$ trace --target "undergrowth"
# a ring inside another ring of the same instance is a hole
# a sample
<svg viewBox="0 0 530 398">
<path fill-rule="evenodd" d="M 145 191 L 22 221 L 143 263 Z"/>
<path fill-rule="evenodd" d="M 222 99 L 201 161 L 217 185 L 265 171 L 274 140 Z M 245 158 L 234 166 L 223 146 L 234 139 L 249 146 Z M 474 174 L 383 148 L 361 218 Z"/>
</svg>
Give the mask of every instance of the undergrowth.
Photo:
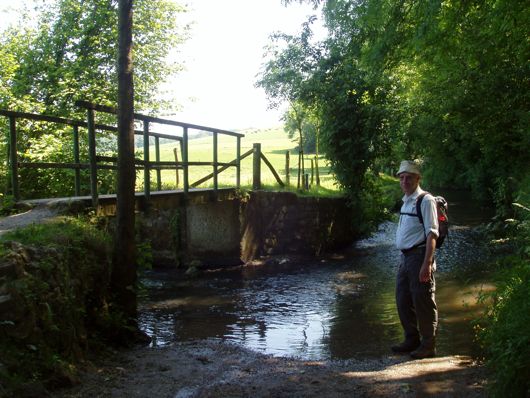
<svg viewBox="0 0 530 398">
<path fill-rule="evenodd" d="M 0 393 L 4 387 L 8 393 L 14 396 L 24 395 L 24 389 L 31 385 L 40 385 L 50 388 L 67 383 L 75 377 L 75 363 L 84 357 L 89 347 L 94 347 L 96 335 L 113 322 L 107 299 L 110 271 L 111 248 L 109 236 L 91 225 L 73 218 L 66 218 L 61 221 L 34 225 L 18 229 L 4 235 L 1 240 L 0 259 L 4 268 L 13 269 L 0 280 L 3 297 L 14 303 L 0 314 L 0 350 L 2 354 L 0 368 Z"/>
<path fill-rule="evenodd" d="M 483 301 L 490 303 L 485 314 L 477 325 L 478 336 L 484 351 L 486 363 L 491 372 L 492 380 L 490 394 L 495 397 L 519 397 L 530 396 L 530 208 L 518 203 L 514 203 L 515 217 L 506 220 L 502 226 L 502 235 L 492 242 L 498 245 L 508 246 L 513 254 L 505 256 L 498 262 L 496 274 L 496 290 L 481 297 Z"/>
</svg>

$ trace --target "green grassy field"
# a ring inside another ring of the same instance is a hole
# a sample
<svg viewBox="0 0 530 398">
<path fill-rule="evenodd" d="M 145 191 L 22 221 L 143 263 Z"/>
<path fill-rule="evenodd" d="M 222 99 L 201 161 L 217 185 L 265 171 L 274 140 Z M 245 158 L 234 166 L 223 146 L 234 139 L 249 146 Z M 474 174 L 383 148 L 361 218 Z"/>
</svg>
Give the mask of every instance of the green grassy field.
<svg viewBox="0 0 530 398">
<path fill-rule="evenodd" d="M 290 151 L 290 185 L 296 187 L 297 181 L 297 161 L 298 157 L 295 144 L 281 128 L 264 130 L 248 130 L 240 132 L 246 135 L 241 140 L 241 155 L 252 148 L 254 143 L 260 143 L 262 152 L 268 159 L 284 183 L 286 178 L 285 168 L 286 162 L 286 152 Z M 212 135 L 188 140 L 189 153 L 188 157 L 190 162 L 194 161 L 213 162 L 213 139 Z M 235 160 L 237 139 L 233 137 L 219 134 L 218 139 L 218 162 L 229 162 Z M 325 159 L 319 159 L 321 186 L 324 190 L 337 191 L 334 177 L 330 172 L 329 167 Z M 241 161 L 241 187 L 248 187 L 252 186 L 252 154 Z M 213 166 L 189 166 L 189 181 L 191 185 L 200 179 L 213 172 Z M 178 155 L 180 161 L 180 149 L 177 143 L 160 144 L 160 160 L 165 161 L 175 161 L 174 149 L 178 147 Z M 231 167 L 218 175 L 218 182 L 220 186 L 236 186 L 236 167 Z M 162 189 L 174 189 L 176 185 L 176 174 L 174 170 L 163 170 L 161 173 Z M 262 184 L 270 188 L 279 187 L 272 173 L 263 161 L 261 164 Z M 314 155 L 308 154 L 305 158 L 305 171 L 311 178 L 311 163 L 310 159 L 314 159 Z M 213 186 L 213 178 L 198 186 L 204 188 Z M 156 172 L 151 173 L 151 183 L 153 187 L 156 180 Z M 151 144 L 150 158 L 155 159 L 155 148 Z M 182 171 L 179 171 L 180 179 L 179 188 L 182 188 Z M 139 184 L 143 186 L 143 176 L 139 174 Z"/>
</svg>

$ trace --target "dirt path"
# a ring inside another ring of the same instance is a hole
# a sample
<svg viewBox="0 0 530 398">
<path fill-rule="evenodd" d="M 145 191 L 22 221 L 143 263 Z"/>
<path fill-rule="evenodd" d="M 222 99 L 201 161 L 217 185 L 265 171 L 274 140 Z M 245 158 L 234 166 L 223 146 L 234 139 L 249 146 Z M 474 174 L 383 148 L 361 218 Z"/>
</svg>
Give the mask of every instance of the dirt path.
<svg viewBox="0 0 530 398">
<path fill-rule="evenodd" d="M 154 349 L 145 347 L 122 352 L 116 352 L 114 356 L 86 370 L 77 387 L 57 392 L 54 396 L 63 398 L 84 397 L 160 397 L 183 398 L 216 397 L 337 397 L 369 396 L 390 397 L 426 396 L 443 397 L 486 397 L 484 369 L 467 357 L 451 356 L 413 361 L 406 356 L 391 355 L 372 360 L 306 361 L 262 355 L 227 343 L 208 341 L 177 343 L 170 347 Z"/>
<path fill-rule="evenodd" d="M 14 229 L 34 224 L 45 222 L 46 220 L 50 220 L 57 216 L 58 212 L 57 210 L 52 208 L 46 204 L 42 204 L 20 213 L 0 218 L 0 236 Z"/>
</svg>

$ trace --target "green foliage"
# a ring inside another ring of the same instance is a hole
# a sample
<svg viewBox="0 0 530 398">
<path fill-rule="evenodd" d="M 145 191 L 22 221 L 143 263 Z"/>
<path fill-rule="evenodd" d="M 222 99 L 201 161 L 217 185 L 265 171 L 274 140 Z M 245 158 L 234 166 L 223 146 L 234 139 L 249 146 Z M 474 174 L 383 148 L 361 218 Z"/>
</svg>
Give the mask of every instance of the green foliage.
<svg viewBox="0 0 530 398">
<path fill-rule="evenodd" d="M 74 218 L 65 218 L 58 222 L 42 224 L 36 224 L 23 228 L 19 228 L 9 232 L 2 236 L 2 241 L 13 240 L 25 245 L 33 245 L 41 247 L 54 247 L 59 248 L 70 245 L 76 250 L 80 247 L 95 248 L 99 248 L 105 250 L 109 249 L 109 238 L 91 225 L 84 222 L 83 220 Z"/>
<path fill-rule="evenodd" d="M 101 84 L 101 82 L 117 82 L 117 3 L 106 0 L 87 2 L 79 0 L 56 0 L 37 7 L 38 19 L 34 29 L 24 26 L 12 27 L 4 33 L 0 46 L 14 62 L 12 67 L 6 71 L 13 78 L 9 80 L 10 96 L 18 100 L 23 95 L 29 94 L 25 100 L 31 100 L 31 107 L 41 104 L 34 110 L 65 116 L 74 114 L 74 100 L 79 99 L 115 106 L 117 99 L 117 84 Z M 152 95 L 164 80 L 180 69 L 178 64 L 171 63 L 166 59 L 169 51 L 183 42 L 187 35 L 187 27 L 179 24 L 179 15 L 186 10 L 172 1 L 162 0 L 141 0 L 134 3 L 135 18 L 133 30 L 135 69 L 135 102 L 138 108 L 147 111 L 155 110 L 164 105 Z"/>
<path fill-rule="evenodd" d="M 14 197 L 10 195 L 4 195 L 0 193 L 0 215 L 4 216 L 9 215 L 15 212 L 15 208 L 14 207 L 16 202 L 15 201 Z"/>
<path fill-rule="evenodd" d="M 500 214 L 506 217 L 515 192 L 522 186 L 530 163 L 530 135 L 529 114 L 527 22 L 530 18 L 530 11 L 525 1 L 420 1 L 340 0 L 325 2 L 307 0 L 315 5 L 322 4 L 322 16 L 330 35 L 321 43 L 310 43 L 311 18 L 298 37 L 275 35 L 285 41 L 284 49 L 276 47 L 265 67 L 266 74 L 262 80 L 274 105 L 283 98 L 314 111 L 321 131 L 322 147 L 342 187 L 346 189 L 359 212 L 358 216 L 363 218 L 363 195 L 368 199 L 375 196 L 374 186 L 367 179 L 370 173 L 393 168 L 404 158 L 424 160 L 424 179 L 430 186 L 470 188 L 477 199 L 494 201 Z M 373 214 L 373 209 L 366 208 L 366 214 Z"/>
<path fill-rule="evenodd" d="M 16 276 L 9 276 L 3 280 L 3 289 L 14 301 L 13 307 L 1 315 L 11 317 L 0 324 L 0 348 L 2 352 L 2 384 L 13 391 L 28 382 L 37 381 L 52 385 L 62 377 L 69 377 L 75 370 L 74 363 L 83 357 L 93 339 L 95 331 L 105 324 L 108 309 L 107 298 L 110 275 L 110 240 L 108 236 L 87 223 L 74 219 L 66 219 L 56 222 L 35 225 L 14 231 L 2 236 L 2 261 L 6 264 L 14 260 L 18 271 Z"/>
<path fill-rule="evenodd" d="M 0 108 L 5 109 L 60 116 L 73 119 L 85 119 L 85 112 L 75 107 L 75 100 L 85 100 L 106 105 L 117 106 L 117 53 L 118 49 L 117 14 L 117 2 L 105 0 L 86 1 L 80 0 L 52 0 L 36 5 L 36 23 L 30 25 L 21 17 L 20 24 L 3 29 L 0 39 Z M 145 113 L 152 113 L 165 109 L 170 109 L 175 105 L 154 95 L 164 83 L 182 68 L 180 64 L 169 60 L 168 54 L 187 38 L 187 26 L 179 22 L 179 16 L 186 10 L 171 0 L 139 0 L 134 3 L 134 28 L 135 108 Z M 45 162 L 72 161 L 72 132 L 56 124 L 17 120 L 20 160 Z M 20 169 L 22 195 L 27 198 L 42 196 L 42 192 L 56 196 L 73 195 L 73 171 L 62 169 L 42 170 Z M 102 194 L 113 190 L 114 179 L 108 169 L 97 173 Z M 86 132 L 81 130 L 81 159 L 87 161 Z M 104 134 L 98 132 L 98 149 L 106 152 L 109 142 Z M 6 165 L 7 144 L 3 139 L 0 145 L 0 164 Z M 89 185 L 89 175 L 84 171 L 81 175 L 82 192 L 86 193 Z M 1 117 L 0 124 L 1 131 L 9 131 L 6 118 Z M 109 116 L 99 121 L 108 124 L 116 124 L 115 117 Z"/>
<path fill-rule="evenodd" d="M 527 395 L 530 391 L 530 364 L 528 360 L 530 353 L 530 261 L 521 262 L 512 257 L 511 262 L 507 262 L 503 265 L 511 267 L 499 273 L 499 279 L 495 293 L 491 294 L 492 304 L 487 314 L 487 318 L 480 333 L 480 338 L 486 354 L 487 364 L 493 373 L 492 394 L 498 397 L 517 397 Z"/>
<path fill-rule="evenodd" d="M 517 218 L 506 220 L 505 238 L 497 240 L 497 244 L 512 244 L 515 254 L 504 257 L 498 264 L 496 291 L 485 295 L 481 298 L 490 303 L 487 311 L 479 323 L 478 330 L 478 336 L 485 350 L 486 362 L 493 374 L 492 395 L 498 397 L 516 397 L 528 395 L 530 391 L 530 328 L 530 208 L 515 202 Z"/>
<path fill-rule="evenodd" d="M 141 273 L 147 270 L 151 270 L 153 265 L 153 255 L 152 250 L 151 241 L 147 240 L 143 241 L 139 241 L 138 234 L 137 235 L 136 250 L 136 254 L 135 258 L 136 262 L 136 268 L 138 273 Z"/>
<path fill-rule="evenodd" d="M 363 49 L 366 65 L 379 71 L 379 82 L 389 81 L 393 85 L 384 102 L 397 108 L 389 124 L 406 145 L 395 145 L 395 151 L 404 157 L 425 159 L 426 177 L 432 184 L 468 187 L 481 199 L 494 199 L 497 204 L 511 204 L 511 193 L 504 183 L 510 177 L 519 184 L 530 162 L 527 148 L 530 143 L 528 108 L 528 68 L 525 55 L 529 9 L 524 1 L 482 1 L 460 2 L 456 1 L 408 2 L 382 2 L 368 1 L 364 19 L 370 28 L 367 32 L 369 38 Z M 385 27 L 384 32 L 377 30 L 376 23 Z"/>
</svg>

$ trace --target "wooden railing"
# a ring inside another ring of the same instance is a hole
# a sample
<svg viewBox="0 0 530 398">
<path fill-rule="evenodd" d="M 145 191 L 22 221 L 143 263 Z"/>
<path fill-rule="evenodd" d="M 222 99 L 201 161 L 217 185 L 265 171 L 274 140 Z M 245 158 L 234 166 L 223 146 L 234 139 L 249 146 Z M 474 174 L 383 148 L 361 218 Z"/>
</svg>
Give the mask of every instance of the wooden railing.
<svg viewBox="0 0 530 398">
<path fill-rule="evenodd" d="M 135 134 L 143 137 L 143 158 L 135 160 L 136 168 L 144 171 L 144 194 L 148 201 L 151 191 L 151 170 L 156 171 L 156 188 L 161 191 L 161 170 L 175 170 L 178 184 L 178 171 L 183 170 L 183 189 L 185 193 L 213 178 L 213 191 L 218 190 L 218 175 L 232 166 L 236 168 L 236 176 L 235 187 L 239 188 L 241 183 L 241 161 L 253 154 L 253 189 L 261 189 L 261 162 L 268 166 L 279 185 L 285 185 L 272 165 L 262 153 L 260 144 L 255 144 L 251 150 L 241 154 L 241 139 L 245 135 L 235 132 L 135 113 L 133 118 L 141 124 L 142 130 L 135 130 Z M 8 168 L 10 175 L 11 191 L 16 201 L 20 200 L 19 168 L 64 169 L 74 170 L 74 196 L 81 196 L 81 170 L 88 170 L 90 178 L 90 194 L 95 208 L 98 202 L 98 170 L 117 169 L 117 157 L 98 154 L 98 146 L 97 133 L 104 131 L 117 133 L 117 126 L 96 123 L 96 112 L 116 115 L 117 109 L 84 101 L 77 101 L 75 105 L 86 110 L 87 117 L 86 121 L 43 115 L 5 110 L 0 110 L 0 115 L 9 118 L 9 135 Z M 35 162 L 21 161 L 18 153 L 19 137 L 17 130 L 17 119 L 23 119 L 72 126 L 73 162 Z M 213 161 L 189 161 L 189 130 L 198 130 L 212 133 L 213 138 L 212 153 Z M 236 140 L 236 158 L 229 162 L 220 162 L 218 154 L 218 135 L 233 136 Z M 169 139 L 180 143 L 181 160 L 161 161 L 160 156 L 160 139 Z M 212 172 L 204 177 L 192 183 L 189 182 L 189 170 L 190 166 L 212 166 Z M 149 130 L 152 124 L 181 127 L 181 135 L 160 134 Z M 80 160 L 80 143 L 79 128 L 86 129 L 88 137 L 88 159 Z M 155 161 L 150 160 L 150 137 L 154 137 Z"/>
</svg>

